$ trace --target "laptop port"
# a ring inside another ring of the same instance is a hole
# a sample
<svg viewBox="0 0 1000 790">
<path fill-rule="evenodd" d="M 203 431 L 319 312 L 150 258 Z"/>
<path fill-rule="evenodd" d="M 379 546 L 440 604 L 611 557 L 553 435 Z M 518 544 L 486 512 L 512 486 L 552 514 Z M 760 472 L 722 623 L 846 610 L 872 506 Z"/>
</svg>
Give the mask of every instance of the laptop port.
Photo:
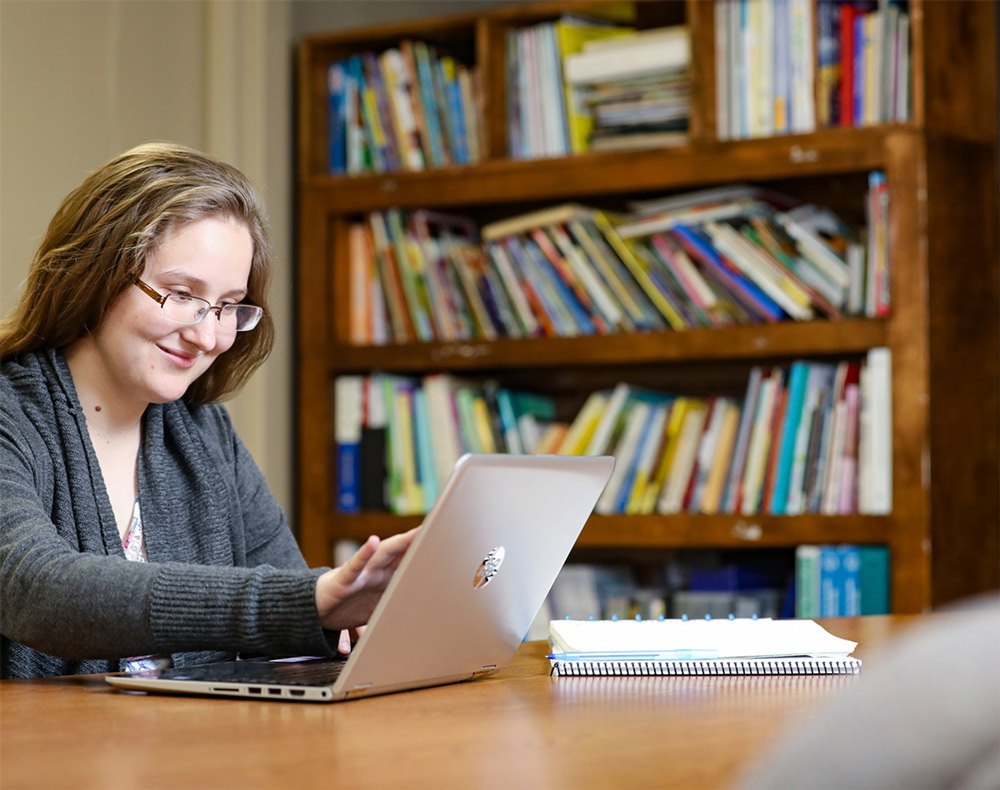
<svg viewBox="0 0 1000 790">
<path fill-rule="evenodd" d="M 305 690 L 301 689 L 289 689 L 289 695 L 295 697 L 305 697 Z"/>
</svg>

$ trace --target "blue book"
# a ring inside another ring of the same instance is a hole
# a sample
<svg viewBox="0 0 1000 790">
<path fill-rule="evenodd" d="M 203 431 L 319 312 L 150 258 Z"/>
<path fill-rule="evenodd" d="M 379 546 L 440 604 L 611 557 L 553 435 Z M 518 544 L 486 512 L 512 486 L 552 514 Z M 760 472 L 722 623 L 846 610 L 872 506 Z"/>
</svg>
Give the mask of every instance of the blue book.
<svg viewBox="0 0 1000 790">
<path fill-rule="evenodd" d="M 447 104 L 446 123 L 447 131 L 454 162 L 458 164 L 468 164 L 469 160 L 467 135 L 465 127 L 465 118 L 460 86 L 457 78 L 449 79 L 446 75 L 441 60 L 436 63 L 437 74 Z"/>
<path fill-rule="evenodd" d="M 328 142 L 329 172 L 336 174 L 345 173 L 347 168 L 346 157 L 347 148 L 346 143 L 347 132 L 346 123 L 346 84 L 347 74 L 346 63 L 338 61 L 330 64 L 328 71 L 328 127 L 327 136 Z"/>
<path fill-rule="evenodd" d="M 656 418 L 657 409 L 654 403 L 647 404 L 648 412 L 643 422 L 640 441 L 630 459 L 620 459 L 628 462 L 628 470 L 624 477 L 615 502 L 611 510 L 616 513 L 625 513 L 634 485 L 639 466 L 648 443 L 659 441 L 660 436 L 649 429 Z"/>
<path fill-rule="evenodd" d="M 429 510 L 437 498 L 439 491 L 439 485 L 434 458 L 426 396 L 423 388 L 418 386 L 413 391 L 414 429 L 417 465 L 424 509 Z"/>
<path fill-rule="evenodd" d="M 416 41 L 412 44 L 417 68 L 417 76 L 434 165 L 439 167 L 449 162 L 445 148 L 444 137 L 440 121 L 440 113 L 434 87 L 434 71 L 432 61 L 432 55 L 427 44 L 421 41 Z"/>
<path fill-rule="evenodd" d="M 865 34 L 865 14 L 860 14 L 854 18 L 854 47 L 853 52 L 854 62 L 852 66 L 854 72 L 853 89 L 853 126 L 862 126 L 866 124 L 865 113 L 865 76 L 866 48 L 871 45 Z"/>
<path fill-rule="evenodd" d="M 514 407 L 512 394 L 509 390 L 501 388 L 497 390 L 496 396 L 498 412 L 506 446 L 508 452 L 514 454 L 520 454 L 524 452 L 518 427 L 517 418 Z"/>
<path fill-rule="evenodd" d="M 841 555 L 841 568 L 843 583 L 842 606 L 842 616 L 858 616 L 862 614 L 861 607 L 861 601 L 862 597 L 860 572 L 861 558 L 858 546 L 845 545 L 838 548 Z"/>
<path fill-rule="evenodd" d="M 334 385 L 335 411 L 334 437 L 336 446 L 336 499 L 338 511 L 342 513 L 356 513 L 360 511 L 361 449 L 361 438 L 363 411 L 363 377 L 359 375 L 346 375 L 337 377 Z"/>
<path fill-rule="evenodd" d="M 772 515 L 784 515 L 786 508 L 791 470 L 795 450 L 795 442 L 801 417 L 810 363 L 798 361 L 793 364 L 790 375 L 786 411 L 780 439 L 778 463 L 770 499 Z"/>
<path fill-rule="evenodd" d="M 890 602 L 889 583 L 890 579 L 889 560 L 889 552 L 887 546 L 860 546 L 858 548 L 860 563 L 861 615 L 876 614 L 886 614 L 890 612 Z"/>
<path fill-rule="evenodd" d="M 571 336 L 575 333 L 572 326 L 567 325 L 565 315 L 557 307 L 547 286 L 542 280 L 542 276 L 533 258 L 530 257 L 520 238 L 516 236 L 510 236 L 505 240 L 507 250 L 511 253 L 511 258 L 542 304 L 542 308 L 554 327 L 556 334 L 561 337 Z"/>
<path fill-rule="evenodd" d="M 596 334 L 597 330 L 587 310 L 582 306 L 573 292 L 566 284 L 538 245 L 533 239 L 527 238 L 523 243 L 528 252 L 534 259 L 541 274 L 549 284 L 555 296 L 568 312 L 578 332 L 572 334 Z"/>
<path fill-rule="evenodd" d="M 842 600 L 843 583 L 842 556 L 837 546 L 823 545 L 820 551 L 820 617 L 835 617 L 842 616 L 843 611 Z"/>
</svg>

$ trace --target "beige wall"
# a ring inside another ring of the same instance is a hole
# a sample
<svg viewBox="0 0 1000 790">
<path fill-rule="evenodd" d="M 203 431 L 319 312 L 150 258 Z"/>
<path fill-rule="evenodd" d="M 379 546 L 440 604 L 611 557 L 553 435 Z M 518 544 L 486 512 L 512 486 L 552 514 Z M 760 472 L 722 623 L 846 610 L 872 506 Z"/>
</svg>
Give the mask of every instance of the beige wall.
<svg viewBox="0 0 1000 790">
<path fill-rule="evenodd" d="M 97 166 L 134 145 L 153 139 L 171 140 L 205 150 L 242 168 L 260 189 L 268 212 L 278 261 L 272 296 L 279 337 L 274 355 L 242 394 L 229 404 L 237 427 L 261 466 L 280 502 L 291 503 L 291 328 L 290 324 L 291 260 L 290 232 L 291 196 L 290 6 L 281 2 L 178 0 L 0 0 L 0 312 L 7 312 L 17 299 L 32 256 L 60 200 Z"/>
</svg>

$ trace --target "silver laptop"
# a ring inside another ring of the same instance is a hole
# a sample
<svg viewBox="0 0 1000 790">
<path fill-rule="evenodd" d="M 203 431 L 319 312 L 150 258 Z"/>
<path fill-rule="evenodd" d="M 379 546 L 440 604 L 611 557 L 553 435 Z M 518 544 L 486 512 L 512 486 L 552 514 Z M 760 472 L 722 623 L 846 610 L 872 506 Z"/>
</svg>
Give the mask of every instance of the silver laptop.
<svg viewBox="0 0 1000 790">
<path fill-rule="evenodd" d="M 329 702 L 476 679 L 508 664 L 544 600 L 615 467 L 612 457 L 494 455 L 464 455 L 459 461 L 383 595 L 359 641 L 346 659 L 245 660 L 107 676 L 108 683 L 123 689 L 254 698 Z"/>
</svg>

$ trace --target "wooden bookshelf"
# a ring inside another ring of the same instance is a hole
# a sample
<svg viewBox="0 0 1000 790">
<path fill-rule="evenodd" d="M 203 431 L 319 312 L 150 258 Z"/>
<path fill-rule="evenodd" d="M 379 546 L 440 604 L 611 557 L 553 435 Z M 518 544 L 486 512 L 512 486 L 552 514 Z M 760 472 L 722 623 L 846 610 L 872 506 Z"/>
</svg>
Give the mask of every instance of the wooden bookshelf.
<svg viewBox="0 0 1000 790">
<path fill-rule="evenodd" d="M 545 2 L 306 38 L 298 52 L 297 451 L 299 541 L 310 564 L 329 564 L 333 540 L 402 531 L 420 520 L 383 514 L 340 515 L 333 507 L 334 452 L 332 383 L 336 375 L 380 370 L 418 374 L 443 370 L 524 380 L 583 397 L 595 380 L 674 381 L 696 389 L 764 362 L 863 355 L 871 347 L 886 346 L 892 351 L 893 514 L 886 516 L 593 516 L 577 544 L 589 550 L 788 547 L 812 543 L 885 543 L 892 553 L 892 610 L 909 613 L 1000 585 L 1000 279 L 998 231 L 996 7 L 992 3 L 911 1 L 912 120 L 897 124 L 823 130 L 809 134 L 725 142 L 715 140 L 714 3 L 701 0 L 637 2 L 640 25 L 687 23 L 691 32 L 693 96 L 690 144 L 680 148 L 516 161 L 505 158 L 504 31 L 595 6 L 587 2 Z M 484 221 L 557 202 L 652 196 L 731 182 L 763 183 L 818 202 L 857 201 L 857 183 L 873 169 L 884 170 L 889 188 L 893 310 L 890 317 L 596 337 L 358 347 L 348 343 L 347 224 L 364 213 L 391 207 L 451 209 Z M 330 62 L 356 52 L 393 46 L 402 38 L 421 38 L 472 57 L 484 74 L 486 155 L 481 164 L 385 174 L 331 176 L 326 161 L 326 70 Z"/>
</svg>

